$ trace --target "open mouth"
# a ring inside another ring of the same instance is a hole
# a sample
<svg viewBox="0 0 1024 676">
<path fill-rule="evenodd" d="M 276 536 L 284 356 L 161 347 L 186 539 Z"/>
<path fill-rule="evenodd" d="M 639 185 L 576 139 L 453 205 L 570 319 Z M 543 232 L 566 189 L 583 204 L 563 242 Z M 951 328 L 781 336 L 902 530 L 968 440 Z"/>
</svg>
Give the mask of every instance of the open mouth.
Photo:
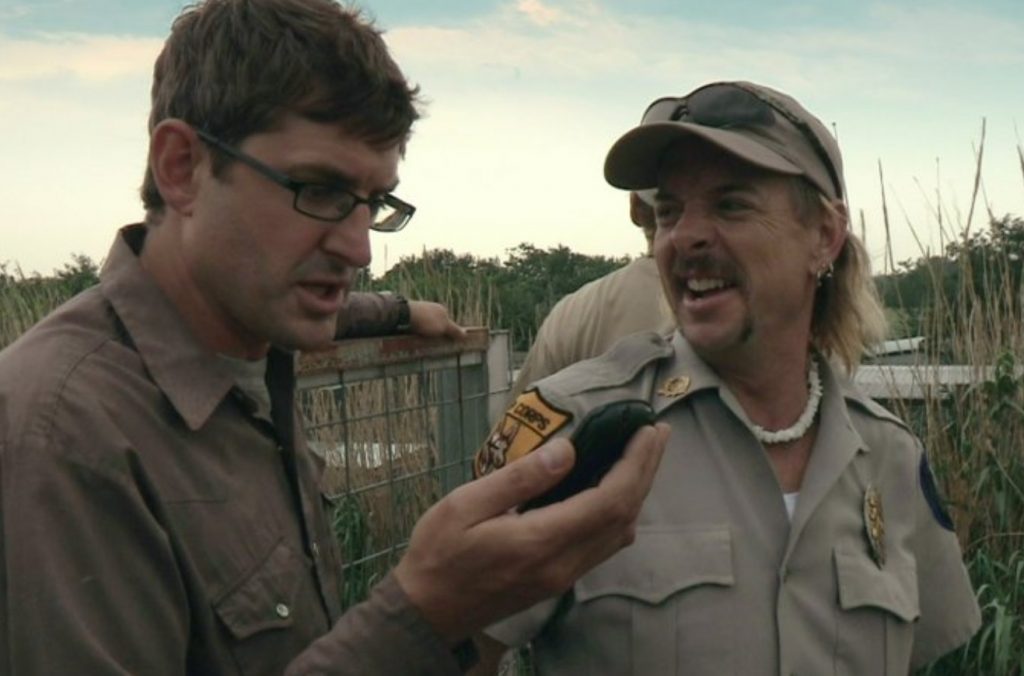
<svg viewBox="0 0 1024 676">
<path fill-rule="evenodd" d="M 700 278 L 687 278 L 683 280 L 683 288 L 685 295 L 689 298 L 698 300 L 710 297 L 735 288 L 736 284 L 721 278 L 704 277 Z"/>
<path fill-rule="evenodd" d="M 317 283 L 306 283 L 301 285 L 311 293 L 321 299 L 328 300 L 337 297 L 341 289 L 340 285 L 335 284 Z"/>
<path fill-rule="evenodd" d="M 304 282 L 297 285 L 300 292 L 299 299 L 306 311 L 315 315 L 326 315 L 338 312 L 343 304 L 343 292 L 345 288 L 343 284 L 324 282 Z"/>
</svg>

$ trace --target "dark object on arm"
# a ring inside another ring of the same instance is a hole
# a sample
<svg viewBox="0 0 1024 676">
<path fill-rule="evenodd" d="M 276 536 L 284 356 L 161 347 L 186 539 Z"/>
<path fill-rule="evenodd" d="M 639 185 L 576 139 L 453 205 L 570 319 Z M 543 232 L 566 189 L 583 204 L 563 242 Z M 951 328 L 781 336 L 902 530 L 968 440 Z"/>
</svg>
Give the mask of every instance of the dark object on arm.
<svg viewBox="0 0 1024 676">
<path fill-rule="evenodd" d="M 655 415 L 650 405 L 644 400 L 623 400 L 605 404 L 589 412 L 570 438 L 576 451 L 576 462 L 570 474 L 551 490 L 540 496 L 523 504 L 520 508 L 521 512 L 563 500 L 583 490 L 596 486 L 611 467 L 622 455 L 629 440 L 640 427 L 655 424 Z"/>
</svg>

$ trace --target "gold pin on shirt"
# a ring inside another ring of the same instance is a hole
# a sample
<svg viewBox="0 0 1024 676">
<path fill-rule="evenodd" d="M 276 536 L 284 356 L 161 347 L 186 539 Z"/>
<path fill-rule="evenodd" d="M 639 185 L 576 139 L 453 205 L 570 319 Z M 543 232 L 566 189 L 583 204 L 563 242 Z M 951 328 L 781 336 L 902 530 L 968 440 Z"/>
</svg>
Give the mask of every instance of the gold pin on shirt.
<svg viewBox="0 0 1024 676">
<path fill-rule="evenodd" d="M 676 376 L 664 381 L 656 393 L 661 396 L 674 398 L 684 395 L 689 389 L 691 379 L 687 376 Z"/>
<path fill-rule="evenodd" d="M 866 535 L 868 540 L 871 555 L 875 562 L 880 568 L 884 566 L 886 557 L 885 546 L 885 529 L 883 509 L 880 493 L 870 484 L 864 493 L 863 511 Z"/>
</svg>

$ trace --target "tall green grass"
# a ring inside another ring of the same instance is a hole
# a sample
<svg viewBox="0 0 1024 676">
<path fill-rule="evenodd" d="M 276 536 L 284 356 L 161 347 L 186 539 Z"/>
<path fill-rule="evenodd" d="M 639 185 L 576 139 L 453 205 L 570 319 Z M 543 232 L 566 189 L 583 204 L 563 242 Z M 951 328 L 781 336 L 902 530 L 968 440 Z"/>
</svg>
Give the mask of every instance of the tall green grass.
<svg viewBox="0 0 1024 676">
<path fill-rule="evenodd" d="M 952 394 L 946 399 L 928 399 L 923 416 L 918 417 L 919 430 L 945 493 L 983 615 L 983 627 L 969 644 L 935 664 L 928 674 L 989 674 L 996 676 L 1024 673 L 1024 457 L 1024 398 L 1018 353 L 1006 351 L 990 355 L 995 365 L 993 380 L 982 380 L 982 371 L 976 383 Z M 974 344 L 983 353 L 986 346 Z"/>
<path fill-rule="evenodd" d="M 401 557 L 407 539 L 420 515 L 444 493 L 438 465 L 440 464 L 438 400 L 435 373 L 413 373 L 346 384 L 338 388 L 316 388 L 300 391 L 298 401 L 306 422 L 308 439 L 324 454 L 327 464 L 321 488 L 331 502 L 331 523 L 346 565 L 341 599 L 346 607 L 364 599 L 372 588 Z"/>
<path fill-rule="evenodd" d="M 12 342 L 40 319 L 70 297 L 69 289 L 46 278 L 27 277 L 17 269 L 10 274 L 5 266 L 0 266 L 0 349 Z"/>
<path fill-rule="evenodd" d="M 300 392 L 299 401 L 311 440 L 327 448 L 344 448 L 344 454 L 327 467 L 323 489 L 334 498 L 331 510 L 332 524 L 346 564 L 342 602 L 347 606 L 363 600 L 372 588 L 399 559 L 417 518 L 445 493 L 441 475 L 450 476 L 455 469 L 442 466 L 452 449 L 440 449 L 441 431 L 440 408 L 445 405 L 439 371 L 405 374 L 329 388 Z M 438 268 L 427 258 L 413 274 L 399 274 L 390 289 L 411 298 L 445 303 L 451 316 L 463 326 L 484 326 L 490 313 L 491 294 L 487 283 L 454 284 L 449 271 Z M 464 449 L 466 458 L 475 449 Z"/>
<path fill-rule="evenodd" d="M 445 305 L 454 319 L 464 326 L 485 326 L 496 313 L 493 270 L 489 277 L 487 265 L 476 271 L 468 270 L 462 265 L 450 265 L 450 256 L 430 256 L 425 251 L 422 257 L 405 261 L 386 275 L 384 279 L 370 281 L 365 274 L 359 280 L 360 289 L 374 289 L 381 288 L 400 293 L 408 298 L 438 302 Z"/>
<path fill-rule="evenodd" d="M 69 262 L 51 276 L 45 277 L 38 274 L 26 275 L 18 266 L 0 262 L 0 350 L 11 343 L 39 320 L 76 294 L 98 282 L 98 265 L 86 256 L 76 253 Z"/>
<path fill-rule="evenodd" d="M 927 338 L 928 362 L 971 365 L 972 384 L 934 393 L 920 408 L 905 407 L 900 411 L 922 439 L 953 518 L 983 617 L 982 627 L 969 643 L 922 671 L 935 676 L 970 674 L 1005 676 L 1024 674 L 1024 376 L 1024 289 L 1019 252 L 1012 246 L 980 246 L 986 241 L 999 241 L 999 232 L 981 232 L 974 215 L 981 184 L 981 156 L 985 141 L 983 127 L 970 210 L 955 228 L 942 216 L 941 199 L 936 203 L 936 224 L 946 244 L 943 256 L 933 256 L 923 251 L 919 268 L 927 272 L 929 304 L 906 322 Z M 1001 222 L 987 209 L 988 223 Z M 1024 179 L 1024 153 L 1018 149 Z"/>
</svg>

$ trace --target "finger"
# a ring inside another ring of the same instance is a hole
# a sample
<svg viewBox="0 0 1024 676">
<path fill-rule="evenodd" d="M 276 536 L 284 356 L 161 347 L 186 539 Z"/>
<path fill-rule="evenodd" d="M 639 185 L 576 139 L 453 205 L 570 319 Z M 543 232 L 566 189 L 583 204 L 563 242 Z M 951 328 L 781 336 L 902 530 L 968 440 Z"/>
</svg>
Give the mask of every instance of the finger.
<svg viewBox="0 0 1024 676">
<path fill-rule="evenodd" d="M 456 489 L 449 497 L 456 500 L 469 525 L 473 525 L 502 514 L 530 499 L 540 495 L 558 483 L 572 467 L 575 455 L 572 445 L 568 440 L 559 438 L 548 442 L 532 452 L 500 469 Z"/>
<path fill-rule="evenodd" d="M 644 434 L 654 435 L 649 439 L 640 437 L 640 430 L 632 437 L 623 455 L 622 461 L 612 468 L 602 483 L 607 482 L 609 490 L 619 493 L 622 500 L 631 499 L 637 510 L 650 489 L 664 453 L 671 430 L 668 424 L 661 422 L 651 427 L 642 428 L 641 431 L 650 430 Z M 635 467 L 629 466 L 632 461 L 636 463 Z"/>
<path fill-rule="evenodd" d="M 559 566 L 566 585 L 634 540 L 637 516 L 650 487 L 668 437 L 669 427 L 663 424 L 641 428 L 631 439 L 622 458 L 596 488 L 584 491 L 564 501 L 522 514 L 521 519 L 530 519 L 535 532 L 541 532 L 540 541 L 560 544 L 549 552 L 552 559 L 560 559 Z"/>
<path fill-rule="evenodd" d="M 432 301 L 410 301 L 410 325 L 416 334 L 427 337 L 433 337 L 441 335 L 443 324 L 442 322 L 447 321 L 447 309 L 442 305 Z"/>
<path fill-rule="evenodd" d="M 466 337 L 467 333 L 466 329 L 451 319 L 446 318 L 446 325 L 443 334 L 447 337 L 453 339 L 462 339 Z"/>
<path fill-rule="evenodd" d="M 666 445 L 669 431 L 668 425 L 661 423 L 655 426 L 646 426 L 637 431 L 630 440 L 622 457 L 612 468 L 596 488 L 584 491 L 560 503 L 529 512 L 526 516 L 545 521 L 541 527 L 548 529 L 550 537 L 577 538 L 581 541 L 603 531 L 611 541 L 621 536 L 612 526 L 617 523 L 625 525 L 634 519 L 651 486 Z"/>
<path fill-rule="evenodd" d="M 640 477 L 628 476 L 625 471 L 614 474 L 615 466 L 606 478 L 615 487 L 626 491 L 633 490 L 637 495 L 638 499 L 642 499 L 649 490 L 666 448 L 671 429 L 667 423 L 660 422 L 652 426 L 654 437 L 649 443 L 638 437 L 639 432 L 632 437 L 623 455 L 624 460 L 636 457 L 639 462 L 638 472 Z"/>
</svg>

